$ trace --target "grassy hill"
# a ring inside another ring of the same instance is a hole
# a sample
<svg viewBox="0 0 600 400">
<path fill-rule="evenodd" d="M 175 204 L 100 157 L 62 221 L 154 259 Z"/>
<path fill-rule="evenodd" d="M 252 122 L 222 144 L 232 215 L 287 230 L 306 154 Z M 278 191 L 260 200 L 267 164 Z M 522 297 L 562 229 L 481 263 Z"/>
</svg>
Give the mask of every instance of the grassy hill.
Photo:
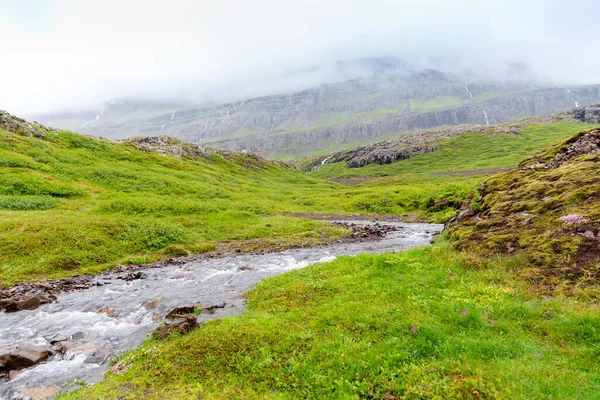
<svg viewBox="0 0 600 400">
<path fill-rule="evenodd" d="M 320 242 L 337 238 L 346 233 L 323 223 L 285 216 L 292 212 L 320 212 L 417 214 L 424 218 L 444 219 L 453 210 L 428 211 L 426 205 L 442 196 L 465 197 L 472 183 L 459 179 L 449 182 L 441 180 L 412 182 L 408 180 L 383 182 L 378 185 L 352 188 L 308 176 L 282 164 L 270 162 L 256 155 L 200 147 L 169 139 L 162 148 L 146 146 L 138 141 L 118 143 L 64 131 L 54 131 L 2 114 L 6 124 L 0 124 L 0 223 L 3 228 L 0 237 L 0 276 L 4 286 L 20 281 L 59 277 L 109 268 L 118 263 L 144 263 L 167 257 L 191 254 L 218 248 L 227 242 L 260 241 L 255 247 L 277 244 L 282 246 Z M 167 148 L 168 154 L 158 154 Z"/>
<path fill-rule="evenodd" d="M 487 180 L 477 190 L 468 205 L 466 200 L 459 222 L 450 228 L 450 236 L 458 241 L 459 247 L 485 253 L 509 253 L 519 255 L 524 273 L 538 284 L 543 284 L 550 290 L 563 289 L 567 283 L 575 283 L 584 285 L 597 283 L 600 251 L 600 207 L 598 195 L 600 191 L 600 129 L 579 132 L 567 140 L 523 161 L 518 168 L 495 176 Z"/>
</svg>

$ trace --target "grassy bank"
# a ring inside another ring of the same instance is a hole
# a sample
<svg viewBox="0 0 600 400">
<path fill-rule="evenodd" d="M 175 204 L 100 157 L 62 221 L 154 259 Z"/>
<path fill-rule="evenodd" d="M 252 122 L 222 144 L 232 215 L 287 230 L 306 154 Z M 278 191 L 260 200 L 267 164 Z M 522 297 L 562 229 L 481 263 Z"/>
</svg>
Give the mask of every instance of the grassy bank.
<svg viewBox="0 0 600 400">
<path fill-rule="evenodd" d="M 248 310 L 240 316 L 209 322 L 186 336 L 176 336 L 165 342 L 150 340 L 138 349 L 122 357 L 124 374 L 108 373 L 106 381 L 87 390 L 68 395 L 68 399 L 157 398 L 228 398 L 285 399 L 289 398 L 482 399 L 586 399 L 595 398 L 600 390 L 600 367 L 597 362 L 600 346 L 600 321 L 598 305 L 583 294 L 578 298 L 558 296 L 543 299 L 513 273 L 519 259 L 485 260 L 457 253 L 443 242 L 435 246 L 396 254 L 343 257 L 331 263 L 316 265 L 264 281 L 248 294 Z"/>
</svg>

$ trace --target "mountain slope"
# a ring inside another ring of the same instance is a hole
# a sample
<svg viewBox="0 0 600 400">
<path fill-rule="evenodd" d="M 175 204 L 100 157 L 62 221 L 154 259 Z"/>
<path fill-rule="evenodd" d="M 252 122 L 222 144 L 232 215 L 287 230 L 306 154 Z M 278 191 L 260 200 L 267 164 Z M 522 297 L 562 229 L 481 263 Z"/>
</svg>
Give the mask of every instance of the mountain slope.
<svg viewBox="0 0 600 400">
<path fill-rule="evenodd" d="M 50 125 L 114 139 L 127 137 L 167 134 L 192 143 L 209 143 L 219 147 L 237 150 L 249 150 L 275 158 L 292 158 L 300 155 L 321 154 L 376 140 L 398 136 L 407 132 L 449 125 L 502 123 L 524 117 L 551 113 L 600 101 L 600 88 L 596 86 L 569 88 L 545 87 L 527 77 L 514 76 L 512 81 L 496 81 L 468 76 L 463 77 L 441 71 L 414 67 L 393 59 L 383 61 L 376 59 L 368 64 L 367 72 L 354 79 L 325 84 L 297 92 L 248 99 L 217 105 L 170 104 L 131 100 L 110 101 L 99 111 L 34 116 L 38 120 Z"/>
</svg>

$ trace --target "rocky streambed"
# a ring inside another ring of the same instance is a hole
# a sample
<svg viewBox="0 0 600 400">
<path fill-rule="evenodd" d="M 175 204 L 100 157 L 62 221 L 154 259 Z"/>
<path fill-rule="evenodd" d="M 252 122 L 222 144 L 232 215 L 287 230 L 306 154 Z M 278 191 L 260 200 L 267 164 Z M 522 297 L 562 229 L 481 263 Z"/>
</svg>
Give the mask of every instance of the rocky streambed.
<svg viewBox="0 0 600 400">
<path fill-rule="evenodd" d="M 172 263 L 160 263 L 134 269 L 122 269 L 95 276 L 83 276 L 13 289 L 12 298 L 4 291 L 4 305 L 14 302 L 29 302 L 18 304 L 19 310 L 5 308 L 0 314 L 0 398 L 5 399 L 45 398 L 66 388 L 72 388 L 100 381 L 107 370 L 110 358 L 137 346 L 150 334 L 158 329 L 157 334 L 169 334 L 169 326 L 191 329 L 209 320 L 241 312 L 245 305 L 241 295 L 263 279 L 315 263 L 330 261 L 338 256 L 399 251 L 428 244 L 442 229 L 443 225 L 386 222 L 344 221 L 339 223 L 352 228 L 354 240 L 312 248 L 304 248 L 264 254 L 242 254 L 217 258 L 203 258 Z M 184 316 L 191 310 L 197 314 L 192 318 Z"/>
</svg>

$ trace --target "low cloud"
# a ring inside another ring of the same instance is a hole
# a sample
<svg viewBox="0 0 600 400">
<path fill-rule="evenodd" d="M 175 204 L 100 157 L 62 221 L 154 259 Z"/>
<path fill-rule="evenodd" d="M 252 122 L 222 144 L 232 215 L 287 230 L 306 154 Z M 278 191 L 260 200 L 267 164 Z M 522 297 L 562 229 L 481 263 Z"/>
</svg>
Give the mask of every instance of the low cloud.
<svg viewBox="0 0 600 400">
<path fill-rule="evenodd" d="M 422 65 L 440 66 L 457 71 L 471 70 L 499 77 L 506 72 L 508 63 L 524 63 L 542 79 L 556 83 L 600 83 L 600 56 L 596 50 L 600 27 L 593 19 L 600 14 L 600 4 L 594 1 L 522 0 L 485 1 L 459 0 L 451 2 L 438 0 L 408 1 L 372 0 L 309 0 L 289 6 L 288 2 L 257 0 L 252 2 L 232 0 L 225 3 L 186 0 L 172 1 L 117 1 L 33 0 L 29 2 L 5 2 L 0 5 L 0 109 L 23 113 L 94 107 L 111 98 L 126 96 L 203 101 L 220 101 L 294 90 L 337 78 L 334 61 L 376 56 L 391 56 Z"/>
</svg>

